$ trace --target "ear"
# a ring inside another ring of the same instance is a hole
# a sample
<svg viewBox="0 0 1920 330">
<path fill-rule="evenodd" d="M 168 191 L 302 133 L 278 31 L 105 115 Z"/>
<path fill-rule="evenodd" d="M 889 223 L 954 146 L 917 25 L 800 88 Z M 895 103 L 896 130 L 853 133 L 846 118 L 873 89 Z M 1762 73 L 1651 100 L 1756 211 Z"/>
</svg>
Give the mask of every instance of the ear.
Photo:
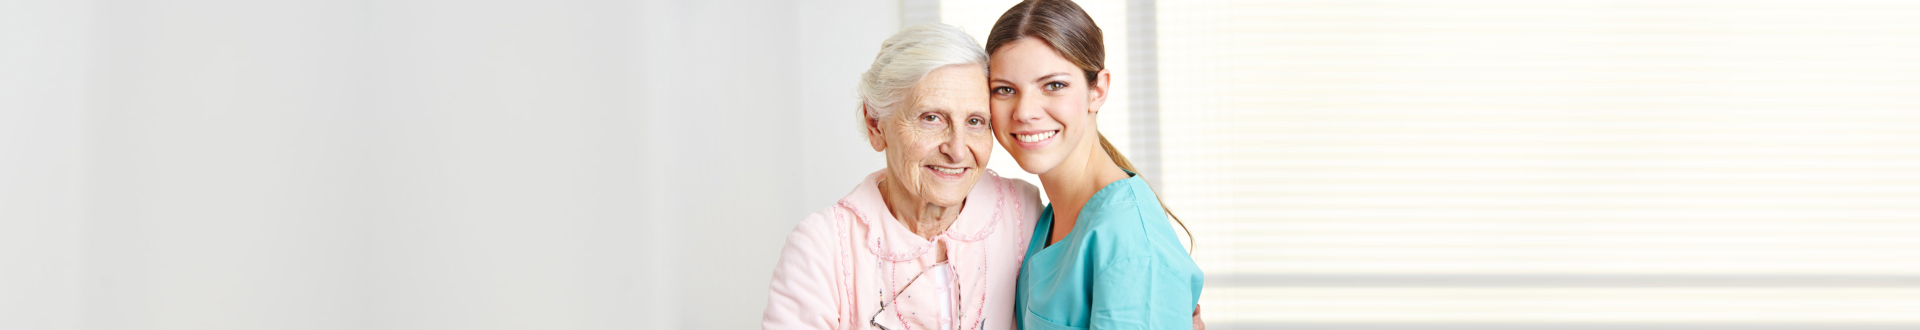
<svg viewBox="0 0 1920 330">
<path fill-rule="evenodd" d="M 1111 70 L 1103 69 L 1096 73 L 1093 83 L 1089 88 L 1089 101 L 1088 112 L 1097 114 L 1106 101 L 1111 90 Z"/>
<path fill-rule="evenodd" d="M 886 140 L 880 129 L 879 119 L 874 118 L 870 115 L 874 112 L 869 110 L 869 106 L 862 101 L 861 114 L 865 128 L 867 138 L 875 152 L 884 151 L 886 147 Z"/>
</svg>

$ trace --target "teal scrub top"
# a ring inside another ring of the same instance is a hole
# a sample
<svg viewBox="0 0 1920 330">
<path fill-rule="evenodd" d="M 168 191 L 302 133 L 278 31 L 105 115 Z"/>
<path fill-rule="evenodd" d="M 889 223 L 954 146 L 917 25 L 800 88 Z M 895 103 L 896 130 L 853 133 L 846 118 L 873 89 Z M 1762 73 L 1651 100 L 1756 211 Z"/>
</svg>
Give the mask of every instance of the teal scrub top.
<svg viewBox="0 0 1920 330">
<path fill-rule="evenodd" d="M 1024 330 L 1091 329 L 1191 329 L 1192 315 L 1203 286 L 1203 274 L 1182 246 L 1155 194 L 1137 175 L 1108 185 L 1092 196 L 1079 215 L 1079 219 L 1060 242 L 1046 246 L 1053 220 L 1053 206 L 1048 205 L 1037 223 L 1018 277 L 1015 300 L 1015 320 Z"/>
</svg>

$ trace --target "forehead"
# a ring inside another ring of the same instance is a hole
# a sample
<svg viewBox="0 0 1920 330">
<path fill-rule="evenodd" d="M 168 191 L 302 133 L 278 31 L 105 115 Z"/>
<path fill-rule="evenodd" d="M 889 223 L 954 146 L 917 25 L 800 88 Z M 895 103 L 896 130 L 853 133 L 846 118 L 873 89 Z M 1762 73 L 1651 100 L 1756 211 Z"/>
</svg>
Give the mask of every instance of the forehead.
<svg viewBox="0 0 1920 330">
<path fill-rule="evenodd" d="M 1025 83 L 1031 83 L 1031 79 L 1054 73 L 1062 72 L 1071 74 L 1077 77 L 1081 75 L 1078 67 L 1061 55 L 1042 39 L 1031 37 L 1024 37 L 1009 43 L 996 50 L 990 57 L 991 79 Z"/>
<path fill-rule="evenodd" d="M 931 72 L 916 85 L 911 98 L 916 107 L 925 110 L 976 111 L 984 112 L 988 97 L 986 78 L 980 65 L 959 65 L 939 68 Z"/>
</svg>

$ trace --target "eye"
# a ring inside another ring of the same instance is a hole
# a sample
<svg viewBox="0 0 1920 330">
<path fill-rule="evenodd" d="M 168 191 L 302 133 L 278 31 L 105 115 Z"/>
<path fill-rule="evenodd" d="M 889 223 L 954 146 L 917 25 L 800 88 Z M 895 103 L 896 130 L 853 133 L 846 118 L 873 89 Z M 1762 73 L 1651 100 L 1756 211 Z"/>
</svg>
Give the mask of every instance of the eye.
<svg viewBox="0 0 1920 330">
<path fill-rule="evenodd" d="M 984 120 L 983 120 L 979 118 L 971 118 L 967 121 L 969 125 L 974 125 L 976 126 L 985 124 Z"/>
<path fill-rule="evenodd" d="M 1064 82 L 1050 82 L 1043 86 L 1049 91 L 1055 91 L 1066 88 L 1068 86 Z"/>
<path fill-rule="evenodd" d="M 935 122 L 940 120 L 940 116 L 933 114 L 926 114 L 928 115 L 924 115 L 920 118 L 924 121 L 931 122 Z"/>
<path fill-rule="evenodd" d="M 1003 86 L 998 87 L 994 87 L 991 92 L 996 95 L 1010 95 L 1013 93 L 1013 89 L 1009 87 Z"/>
</svg>

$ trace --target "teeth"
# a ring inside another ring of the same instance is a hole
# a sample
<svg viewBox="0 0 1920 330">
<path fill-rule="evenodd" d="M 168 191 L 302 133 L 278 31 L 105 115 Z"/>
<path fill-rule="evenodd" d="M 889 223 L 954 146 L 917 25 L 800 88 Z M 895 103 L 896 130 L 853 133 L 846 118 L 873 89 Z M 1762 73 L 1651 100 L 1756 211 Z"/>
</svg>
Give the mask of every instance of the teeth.
<svg viewBox="0 0 1920 330">
<path fill-rule="evenodd" d="M 1048 138 L 1056 134 L 1059 131 L 1049 131 L 1044 133 L 1025 135 L 1019 134 L 1015 134 L 1016 138 L 1024 142 L 1037 142 Z"/>
<path fill-rule="evenodd" d="M 937 166 L 929 166 L 939 172 L 947 174 L 959 174 L 965 170 L 961 168 L 948 168 Z"/>
</svg>

